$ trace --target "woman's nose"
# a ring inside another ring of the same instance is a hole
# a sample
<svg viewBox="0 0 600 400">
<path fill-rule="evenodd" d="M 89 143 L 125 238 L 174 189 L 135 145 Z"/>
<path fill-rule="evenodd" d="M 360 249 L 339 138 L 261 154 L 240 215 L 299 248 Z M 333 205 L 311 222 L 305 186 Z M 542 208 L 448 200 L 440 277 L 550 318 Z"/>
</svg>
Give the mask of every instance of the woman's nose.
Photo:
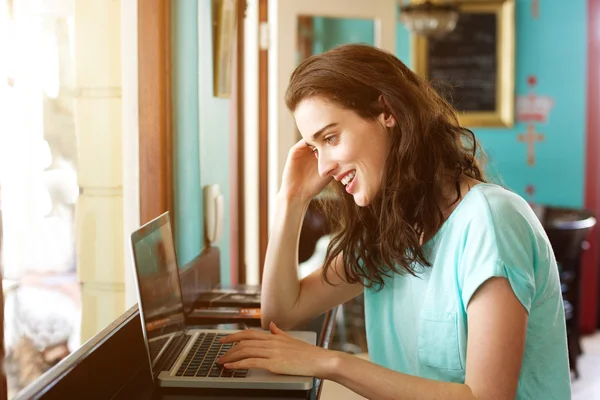
<svg viewBox="0 0 600 400">
<path fill-rule="evenodd" d="M 331 159 L 322 154 L 320 154 L 318 160 L 318 171 L 320 176 L 325 178 L 326 177 L 330 176 L 334 170 L 336 166 L 336 163 L 331 160 Z"/>
</svg>

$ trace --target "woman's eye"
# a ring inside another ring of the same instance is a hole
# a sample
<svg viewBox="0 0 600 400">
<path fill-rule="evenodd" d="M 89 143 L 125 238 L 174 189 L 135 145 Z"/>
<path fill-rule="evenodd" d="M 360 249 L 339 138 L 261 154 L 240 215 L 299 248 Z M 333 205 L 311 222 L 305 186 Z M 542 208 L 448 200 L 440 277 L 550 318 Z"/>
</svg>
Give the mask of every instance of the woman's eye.
<svg viewBox="0 0 600 400">
<path fill-rule="evenodd" d="M 318 158 L 318 151 L 315 147 L 314 149 L 313 147 L 312 152 L 314 154 L 315 158 L 319 159 Z"/>
<path fill-rule="evenodd" d="M 329 136 L 328 136 L 324 139 L 327 144 L 334 144 L 337 140 L 337 135 L 331 135 Z"/>
</svg>

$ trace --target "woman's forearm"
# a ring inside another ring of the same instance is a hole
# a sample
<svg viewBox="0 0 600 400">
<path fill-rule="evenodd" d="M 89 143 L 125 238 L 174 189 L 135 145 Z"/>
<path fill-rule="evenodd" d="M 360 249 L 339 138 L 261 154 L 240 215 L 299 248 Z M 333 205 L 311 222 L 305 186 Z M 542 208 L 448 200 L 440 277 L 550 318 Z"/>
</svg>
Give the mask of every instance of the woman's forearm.
<svg viewBox="0 0 600 400">
<path fill-rule="evenodd" d="M 276 199 L 274 215 L 265 260 L 262 285 L 261 305 L 262 323 L 265 329 L 271 321 L 286 329 L 296 322 L 289 319 L 293 316 L 292 310 L 298 299 L 300 288 L 298 273 L 298 242 L 304 216 L 308 204 L 295 203 L 278 194 Z"/>
<path fill-rule="evenodd" d="M 348 388 L 358 394 L 370 400 L 460 400 L 476 399 L 468 385 L 463 384 L 443 382 L 408 375 L 391 370 L 349 354 L 340 352 L 332 352 L 333 361 L 324 364 L 326 369 L 321 373 L 323 378 L 336 382 Z"/>
</svg>

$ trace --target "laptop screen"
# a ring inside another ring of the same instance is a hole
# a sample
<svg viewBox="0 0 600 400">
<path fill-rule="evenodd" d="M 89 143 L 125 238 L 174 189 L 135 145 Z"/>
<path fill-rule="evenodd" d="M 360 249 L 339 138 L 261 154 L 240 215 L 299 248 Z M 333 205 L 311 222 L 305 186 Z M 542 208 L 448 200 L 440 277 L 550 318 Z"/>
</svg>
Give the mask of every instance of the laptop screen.
<svg viewBox="0 0 600 400">
<path fill-rule="evenodd" d="M 169 215 L 165 213 L 140 228 L 132 234 L 132 247 L 136 274 L 138 285 L 138 294 L 140 313 L 143 323 L 150 359 L 153 367 L 169 343 L 185 331 L 184 312 L 178 268 Z"/>
</svg>

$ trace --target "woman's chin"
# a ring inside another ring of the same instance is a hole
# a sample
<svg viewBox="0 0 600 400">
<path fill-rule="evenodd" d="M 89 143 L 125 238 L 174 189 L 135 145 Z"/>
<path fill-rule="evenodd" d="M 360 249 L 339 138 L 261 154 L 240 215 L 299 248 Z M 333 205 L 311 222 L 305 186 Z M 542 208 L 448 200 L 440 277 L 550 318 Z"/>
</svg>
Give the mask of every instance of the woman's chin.
<svg viewBox="0 0 600 400">
<path fill-rule="evenodd" d="M 360 193 L 355 193 L 353 195 L 355 203 L 360 207 L 365 207 L 369 205 L 370 203 L 370 201 L 364 196 Z"/>
</svg>

